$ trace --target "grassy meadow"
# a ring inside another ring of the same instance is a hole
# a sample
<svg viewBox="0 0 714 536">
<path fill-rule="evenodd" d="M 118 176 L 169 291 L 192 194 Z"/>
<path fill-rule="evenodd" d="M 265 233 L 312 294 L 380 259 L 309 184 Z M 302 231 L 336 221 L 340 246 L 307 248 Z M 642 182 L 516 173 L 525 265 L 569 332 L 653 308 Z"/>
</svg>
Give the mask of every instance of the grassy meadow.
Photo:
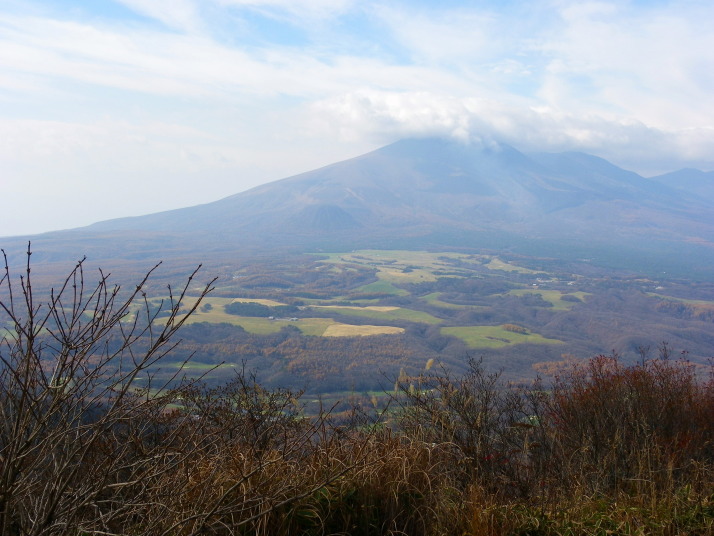
<svg viewBox="0 0 714 536">
<path fill-rule="evenodd" d="M 571 292 L 563 292 L 558 290 L 536 289 L 516 289 L 509 292 L 508 294 L 521 297 L 530 295 L 535 296 L 539 296 L 544 300 L 552 305 L 553 309 L 557 311 L 564 311 L 570 309 L 578 302 L 563 300 L 563 296 L 572 296 L 582 301 L 590 294 L 588 293 L 579 291 Z"/>
<path fill-rule="evenodd" d="M 367 294 L 372 293 L 385 294 L 399 296 L 406 296 L 409 294 L 406 290 L 398 288 L 388 281 L 381 280 L 361 286 L 354 290 L 355 293 L 365 293 Z"/>
<path fill-rule="evenodd" d="M 489 261 L 485 266 L 490 269 L 523 274 L 535 274 L 540 272 L 523 267 L 510 263 L 506 262 L 502 260 L 497 257 L 492 257 Z"/>
<path fill-rule="evenodd" d="M 536 333 L 529 332 L 521 333 L 510 331 L 502 326 L 459 326 L 457 327 L 444 327 L 440 330 L 443 334 L 450 335 L 457 337 L 464 341 L 471 348 L 501 348 L 507 346 L 526 343 L 535 344 L 562 344 L 562 341 L 555 339 L 548 339 Z"/>
</svg>

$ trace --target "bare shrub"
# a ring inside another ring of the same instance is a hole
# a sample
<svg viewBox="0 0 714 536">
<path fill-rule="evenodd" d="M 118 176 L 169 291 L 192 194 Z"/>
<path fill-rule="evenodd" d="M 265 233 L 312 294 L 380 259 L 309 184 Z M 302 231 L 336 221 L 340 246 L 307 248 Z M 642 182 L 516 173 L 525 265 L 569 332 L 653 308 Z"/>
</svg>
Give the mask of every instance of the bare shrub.
<svg viewBox="0 0 714 536">
<path fill-rule="evenodd" d="M 714 384 L 698 381 L 693 366 L 687 362 L 665 359 L 645 360 L 637 366 L 623 366 L 617 356 L 597 356 L 583 365 L 574 365 L 571 370 L 557 378 L 551 393 L 540 397 L 535 405 L 543 424 L 539 440 L 547 447 L 547 455 L 553 461 L 548 474 L 557 476 L 560 485 L 576 482 L 589 492 L 604 492 L 615 489 L 643 488 L 662 490 L 686 483 L 692 483 L 700 468 L 711 463 L 714 457 Z"/>
<path fill-rule="evenodd" d="M 614 356 L 600 356 L 564 371 L 551 386 L 514 387 L 502 384 L 498 373 L 487 373 L 479 361 L 471 361 L 467 373 L 459 378 L 433 367 L 417 378 L 401 374 L 390 405 L 335 413 L 329 407 L 307 416 L 300 391 L 264 389 L 250 372 L 239 368 L 233 380 L 217 388 L 156 373 L 155 366 L 177 345 L 174 335 L 212 287 L 206 284 L 188 312 L 180 308 L 196 272 L 177 294 L 170 290 L 165 310 L 151 306 L 143 291 L 152 271 L 124 295 L 101 272 L 97 285 L 86 285 L 82 262 L 41 301 L 32 286 L 28 249 L 28 263 L 18 283 L 7 266 L 0 282 L 0 528 L 2 536 L 76 535 L 303 535 L 598 534 L 710 534 L 714 528 L 712 485 L 714 481 L 714 381 L 701 382 L 688 362 L 671 360 L 669 347 L 661 345 L 662 358 L 627 368 Z"/>
<path fill-rule="evenodd" d="M 51 289 L 43 302 L 32 287 L 29 247 L 25 271 L 17 283 L 7 264 L 0 282 L 0 308 L 3 333 L 0 348 L 0 534 L 11 536 L 98 534 L 231 534 L 245 526 L 256 532 L 267 526 L 270 515 L 315 492 L 351 470 L 363 456 L 328 464 L 333 447 L 326 411 L 312 420 L 301 417 L 297 393 L 264 390 L 242 370 L 234 381 L 216 390 L 181 380 L 175 375 L 159 379 L 155 367 L 176 345 L 175 334 L 212 288 L 207 284 L 187 311 L 181 308 L 196 271 L 177 295 L 170 289 L 166 308 L 152 307 L 143 290 L 153 270 L 126 293 L 109 283 L 109 276 L 101 273 L 96 285 L 86 285 L 83 262 L 79 262 L 58 289 Z"/>
<path fill-rule="evenodd" d="M 156 266 L 127 293 L 110 284 L 109 276 L 100 272 L 97 284 L 87 288 L 82 260 L 78 263 L 58 289 L 52 289 L 43 303 L 32 286 L 30 260 L 31 252 L 28 246 L 26 270 L 18 281 L 14 281 L 5 256 L 5 270 L 0 282 L 0 308 L 3 332 L 0 348 L 0 534 L 42 535 L 75 533 L 84 530 L 110 530 L 130 515 L 137 491 L 136 483 L 167 467 L 155 461 L 171 456 L 165 438 L 147 443 L 160 416 L 177 395 L 164 383 L 137 390 L 136 379 L 148 380 L 149 370 L 177 344 L 171 340 L 188 315 L 179 314 L 180 303 L 197 272 L 193 273 L 177 296 L 169 289 L 168 315 L 160 326 L 155 324 L 142 289 Z M 194 308 L 210 290 L 210 282 L 203 290 Z"/>
<path fill-rule="evenodd" d="M 471 359 L 466 373 L 457 379 L 444 369 L 429 375 L 423 375 L 413 381 L 400 383 L 397 402 L 402 406 L 397 426 L 409 437 L 417 438 L 425 443 L 439 445 L 449 444 L 459 451 L 467 462 L 468 471 L 463 475 L 465 482 L 476 482 L 491 492 L 509 496 L 527 494 L 533 478 L 529 459 L 531 426 L 524 396 L 520 390 L 503 385 L 499 373 L 487 373 L 479 361 Z"/>
</svg>

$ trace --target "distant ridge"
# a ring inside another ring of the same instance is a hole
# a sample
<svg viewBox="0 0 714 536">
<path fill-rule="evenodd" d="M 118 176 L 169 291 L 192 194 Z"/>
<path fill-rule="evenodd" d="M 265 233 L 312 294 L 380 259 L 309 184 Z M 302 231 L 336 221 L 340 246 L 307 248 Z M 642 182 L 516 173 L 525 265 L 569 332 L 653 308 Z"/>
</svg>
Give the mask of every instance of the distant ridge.
<svg viewBox="0 0 714 536">
<path fill-rule="evenodd" d="M 585 246 L 641 250 L 668 255 L 685 253 L 691 262 L 703 262 L 714 249 L 713 194 L 714 174 L 688 169 L 648 179 L 595 156 L 577 152 L 525 154 L 506 144 L 469 145 L 449 140 L 429 138 L 403 140 L 358 157 L 264 185 L 208 204 L 142 216 L 104 221 L 81 229 L 40 235 L 37 239 L 57 244 L 79 242 L 68 249 L 123 256 L 134 255 L 145 246 L 160 257 L 203 251 L 212 251 L 287 247 L 296 249 L 345 248 L 403 244 L 412 247 L 510 247 L 536 251 L 541 246 L 556 250 Z"/>
<path fill-rule="evenodd" d="M 705 172 L 695 169 L 688 168 L 653 177 L 651 180 L 675 189 L 685 194 L 689 194 L 714 205 L 714 171 Z"/>
</svg>

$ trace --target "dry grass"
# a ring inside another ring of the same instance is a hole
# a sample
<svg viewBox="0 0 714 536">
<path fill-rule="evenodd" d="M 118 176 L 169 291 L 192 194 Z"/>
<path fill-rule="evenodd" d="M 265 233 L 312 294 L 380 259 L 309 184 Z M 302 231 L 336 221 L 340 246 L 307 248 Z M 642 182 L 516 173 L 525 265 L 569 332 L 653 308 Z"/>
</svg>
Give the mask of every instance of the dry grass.
<svg viewBox="0 0 714 536">
<path fill-rule="evenodd" d="M 328 326 L 323 333 L 322 336 L 327 337 L 341 337 L 364 336 L 369 336 L 387 334 L 399 334 L 404 332 L 403 328 L 388 326 L 358 325 L 339 324 L 335 323 Z"/>
<path fill-rule="evenodd" d="M 577 415 L 571 423 L 548 419 L 560 404 L 578 404 L 584 412 L 600 408 L 589 398 L 581 398 L 579 369 L 557 386 L 552 398 L 539 390 L 519 392 L 499 386 L 497 375 L 487 375 L 476 365 L 466 377 L 431 376 L 431 389 L 404 389 L 399 411 L 388 412 L 390 425 L 359 412 L 323 420 L 319 440 L 304 442 L 295 450 L 275 439 L 260 453 L 251 443 L 235 443 L 232 448 L 201 455 L 201 459 L 187 459 L 181 472 L 187 481 L 201 483 L 179 501 L 176 495 L 161 513 L 161 522 L 186 534 L 331 535 L 497 536 L 648 535 L 709 535 L 714 529 L 714 470 L 709 442 L 701 441 L 673 466 L 670 453 L 660 460 L 656 447 L 633 449 L 637 458 L 620 460 L 619 468 L 629 477 L 618 482 L 609 482 L 607 461 L 594 466 L 577 455 L 587 444 L 566 446 L 567 439 L 581 424 Z M 711 397 L 710 387 L 689 382 L 687 374 L 679 365 L 603 372 L 599 360 L 587 375 L 588 393 L 617 385 L 621 376 L 630 376 L 649 390 L 647 378 L 657 378 L 670 395 L 695 395 L 686 406 L 701 420 L 698 403 L 706 414 Z M 220 499 L 226 503 L 200 526 L 176 522 L 193 510 L 204 511 Z M 297 429 L 284 435 L 284 423 L 271 429 L 270 438 L 296 438 L 306 422 L 301 420 Z M 545 399 L 550 404 L 543 420 L 522 420 Z M 629 424 L 627 418 L 617 420 L 613 436 L 622 435 Z M 698 421 L 711 440 L 711 423 Z M 171 475 L 165 485 L 184 490 Z M 669 433 L 650 429 L 655 438 Z M 590 372 L 606 374 L 599 379 Z M 652 410 L 662 416 L 660 407 Z"/>
<path fill-rule="evenodd" d="M 711 425 L 700 422 L 709 436 L 672 463 L 671 452 L 662 459 L 654 446 L 634 451 L 637 457 L 619 462 L 626 479 L 613 483 L 607 479 L 607 461 L 594 466 L 577 453 L 589 448 L 585 444 L 566 446 L 566 439 L 580 424 L 576 414 L 573 422 L 521 420 L 529 394 L 501 388 L 495 377 L 475 368 L 464 380 L 442 376 L 432 390 L 406 390 L 398 411 L 383 412 L 382 419 L 357 411 L 305 419 L 299 411 L 299 393 L 265 390 L 244 377 L 229 388 L 183 395 L 184 408 L 196 417 L 186 420 L 184 411 L 175 411 L 163 418 L 162 426 L 183 450 L 179 457 L 170 450 L 152 462 L 156 467 L 134 492 L 133 514 L 116 526 L 102 527 L 104 534 L 256 535 L 452 536 L 681 535 L 710 535 L 714 529 L 714 474 L 711 451 Z M 568 403 L 598 407 L 582 397 L 577 383 L 563 380 L 553 396 L 565 396 Z M 661 379 L 679 377 L 669 388 L 690 386 L 679 373 L 659 371 Z M 701 390 L 691 404 L 711 402 L 711 394 Z M 548 398 L 550 411 L 557 409 L 556 398 Z M 600 387 L 620 377 L 606 377 Z"/>
<path fill-rule="evenodd" d="M 391 399 L 372 397 L 329 409 L 319 402 L 320 410 L 307 415 L 300 391 L 264 389 L 246 370 L 237 370 L 231 382 L 217 387 L 148 375 L 147 371 L 173 349 L 172 339 L 186 318 L 181 303 L 196 271 L 173 301 L 165 324 L 122 324 L 136 299 L 141 299 L 141 283 L 127 299 L 119 300 L 107 278 L 85 293 L 82 262 L 70 273 L 50 306 L 51 316 L 41 317 L 32 296 L 28 254 L 27 269 L 20 288 L 13 285 L 9 268 L 0 279 L 9 301 L 0 300 L 5 322 L 13 327 L 0 342 L 0 529 L 1 536 L 138 536 L 328 536 L 439 536 L 712 535 L 714 531 L 714 378 L 703 382 L 689 363 L 669 360 L 669 348 L 661 345 L 661 358 L 626 367 L 614 356 L 599 356 L 561 371 L 552 386 L 508 387 L 474 360 L 461 378 L 432 367 L 417 378 L 400 374 Z M 146 387 L 137 390 L 134 379 L 143 377 Z M 178 372 L 191 364 L 174 364 Z"/>
<path fill-rule="evenodd" d="M 319 308 L 328 308 L 333 311 L 343 315 L 355 316 L 389 322 L 403 320 L 420 323 L 431 324 L 437 324 L 442 322 L 442 320 L 425 312 L 406 308 L 385 306 L 367 306 L 363 307 L 330 305 L 331 306 L 312 306 Z"/>
<path fill-rule="evenodd" d="M 394 306 L 355 306 L 333 305 L 314 305 L 313 307 L 319 308 L 334 309 L 341 309 L 363 311 L 373 311 L 384 312 L 395 311 L 401 308 Z"/>
</svg>

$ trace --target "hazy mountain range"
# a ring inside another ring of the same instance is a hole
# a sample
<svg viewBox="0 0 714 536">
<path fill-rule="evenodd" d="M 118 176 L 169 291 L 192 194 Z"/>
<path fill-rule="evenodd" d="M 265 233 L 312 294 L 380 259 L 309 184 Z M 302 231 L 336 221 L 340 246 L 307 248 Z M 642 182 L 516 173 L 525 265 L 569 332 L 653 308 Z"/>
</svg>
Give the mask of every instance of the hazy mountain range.
<svg viewBox="0 0 714 536">
<path fill-rule="evenodd" d="M 168 258 L 177 255 L 284 248 L 296 250 L 343 250 L 361 247 L 458 247 L 506 249 L 525 253 L 576 257 L 627 256 L 649 262 L 680 263 L 706 274 L 714 258 L 714 173 L 687 169 L 647 179 L 594 156 L 578 152 L 525 154 L 506 144 L 475 146 L 439 139 L 402 140 L 359 157 L 267 184 L 211 203 L 143 216 L 105 221 L 76 230 L 48 233 L 33 237 L 33 249 L 55 258 L 83 253 L 96 258 Z M 5 249 L 27 242 L 27 237 L 1 239 Z"/>
</svg>

